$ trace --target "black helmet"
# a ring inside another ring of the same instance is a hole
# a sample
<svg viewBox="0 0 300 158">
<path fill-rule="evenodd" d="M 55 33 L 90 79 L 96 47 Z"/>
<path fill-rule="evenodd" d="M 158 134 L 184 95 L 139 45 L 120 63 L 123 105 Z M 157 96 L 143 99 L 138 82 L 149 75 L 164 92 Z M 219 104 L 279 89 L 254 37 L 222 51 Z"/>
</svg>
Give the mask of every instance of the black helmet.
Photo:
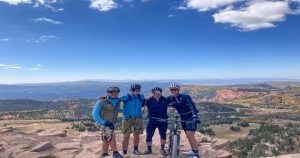
<svg viewBox="0 0 300 158">
<path fill-rule="evenodd" d="M 152 89 L 152 93 L 156 92 L 154 91 L 158 91 L 162 92 L 162 89 L 158 87 L 153 87 Z"/>
<path fill-rule="evenodd" d="M 120 91 L 119 87 L 113 86 L 112 86 L 107 89 L 107 93 L 110 92 L 120 92 Z"/>
<path fill-rule="evenodd" d="M 129 87 L 131 88 L 129 89 L 133 91 L 139 89 L 137 90 L 141 90 L 141 85 L 139 84 L 133 84 Z"/>
</svg>

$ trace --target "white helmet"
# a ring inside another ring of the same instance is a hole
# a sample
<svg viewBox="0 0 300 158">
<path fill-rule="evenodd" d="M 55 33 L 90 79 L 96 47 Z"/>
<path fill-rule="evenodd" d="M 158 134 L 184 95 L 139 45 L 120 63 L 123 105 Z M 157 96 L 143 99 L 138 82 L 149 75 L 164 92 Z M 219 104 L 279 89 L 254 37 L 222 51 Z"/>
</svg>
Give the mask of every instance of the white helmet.
<svg viewBox="0 0 300 158">
<path fill-rule="evenodd" d="M 180 85 L 175 83 L 174 83 L 170 85 L 169 84 L 169 89 L 180 89 Z"/>
</svg>

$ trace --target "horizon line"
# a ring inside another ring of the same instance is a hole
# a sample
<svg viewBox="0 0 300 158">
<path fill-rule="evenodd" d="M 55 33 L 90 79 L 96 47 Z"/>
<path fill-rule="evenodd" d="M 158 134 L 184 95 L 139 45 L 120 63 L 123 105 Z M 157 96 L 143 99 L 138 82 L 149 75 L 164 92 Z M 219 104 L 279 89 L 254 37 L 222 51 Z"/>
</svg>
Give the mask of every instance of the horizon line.
<svg viewBox="0 0 300 158">
<path fill-rule="evenodd" d="M 257 82 L 261 82 L 259 80 L 262 80 L 270 82 L 275 81 L 293 81 L 300 82 L 300 77 L 298 77 L 292 78 L 294 77 L 289 78 L 271 77 L 256 77 L 258 78 L 252 77 L 254 78 L 247 77 L 243 78 L 203 78 L 177 79 L 92 79 L 72 80 L 61 81 L 37 82 L 30 82 L 10 83 L 0 83 L 0 85 L 15 85 L 34 84 L 46 84 L 65 83 L 79 82 L 90 81 L 94 81 L 113 82 L 128 82 L 132 81 L 139 82 L 151 82 L 156 81 L 160 82 L 175 81 L 173 82 L 180 81 L 201 81 L 206 81 L 210 80 L 214 81 L 218 80 L 222 81 L 241 80 L 258 80 Z"/>
</svg>

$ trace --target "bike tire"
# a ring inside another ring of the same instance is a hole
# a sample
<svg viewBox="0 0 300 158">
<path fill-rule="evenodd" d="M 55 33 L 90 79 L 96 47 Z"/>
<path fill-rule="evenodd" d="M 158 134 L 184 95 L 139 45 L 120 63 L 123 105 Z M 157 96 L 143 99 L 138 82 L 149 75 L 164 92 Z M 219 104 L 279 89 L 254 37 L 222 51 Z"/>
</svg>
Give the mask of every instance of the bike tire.
<svg viewBox="0 0 300 158">
<path fill-rule="evenodd" d="M 178 145 L 179 141 L 179 139 L 178 135 L 173 135 L 172 150 L 171 158 L 178 158 L 179 156 L 179 149 L 178 151 L 179 148 L 178 147 L 179 143 Z"/>
</svg>

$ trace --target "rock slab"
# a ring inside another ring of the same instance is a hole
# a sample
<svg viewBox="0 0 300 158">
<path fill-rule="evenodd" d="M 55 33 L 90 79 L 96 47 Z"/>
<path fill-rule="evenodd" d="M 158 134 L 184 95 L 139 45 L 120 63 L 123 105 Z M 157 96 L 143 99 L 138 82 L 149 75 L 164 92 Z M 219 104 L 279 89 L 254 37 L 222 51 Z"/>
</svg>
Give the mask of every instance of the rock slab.
<svg viewBox="0 0 300 158">
<path fill-rule="evenodd" d="M 51 148 L 52 148 L 52 146 L 51 142 L 47 141 L 48 142 L 44 142 L 40 143 L 34 147 L 29 151 L 33 152 L 39 152 L 47 150 Z"/>
</svg>

